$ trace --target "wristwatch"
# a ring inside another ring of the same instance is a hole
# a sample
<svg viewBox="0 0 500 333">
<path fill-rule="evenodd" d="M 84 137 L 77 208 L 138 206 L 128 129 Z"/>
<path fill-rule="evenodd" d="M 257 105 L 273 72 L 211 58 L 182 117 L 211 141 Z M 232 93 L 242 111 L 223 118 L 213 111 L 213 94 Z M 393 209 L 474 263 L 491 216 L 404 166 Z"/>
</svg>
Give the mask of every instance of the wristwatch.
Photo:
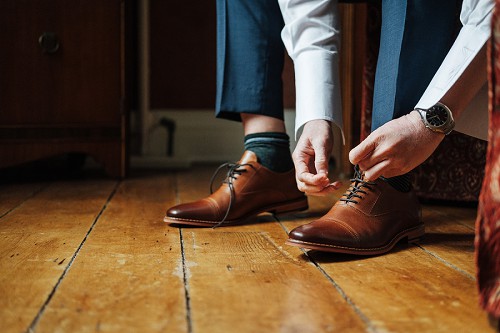
<svg viewBox="0 0 500 333">
<path fill-rule="evenodd" d="M 454 129 L 455 125 L 454 119 L 452 114 L 450 110 L 447 106 L 439 102 L 435 104 L 435 105 L 428 109 L 414 109 L 420 114 L 422 121 L 426 127 L 435 132 L 440 133 L 447 135 Z"/>
</svg>

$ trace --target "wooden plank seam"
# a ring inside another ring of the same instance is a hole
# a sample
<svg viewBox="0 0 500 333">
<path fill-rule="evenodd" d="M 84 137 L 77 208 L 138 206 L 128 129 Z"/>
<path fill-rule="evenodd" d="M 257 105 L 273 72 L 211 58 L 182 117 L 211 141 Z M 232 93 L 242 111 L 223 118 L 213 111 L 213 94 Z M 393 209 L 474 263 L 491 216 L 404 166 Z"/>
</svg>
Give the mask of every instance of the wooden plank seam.
<svg viewBox="0 0 500 333">
<path fill-rule="evenodd" d="M 112 198 L 113 198 L 122 182 L 120 181 L 115 184 L 115 185 L 109 196 L 90 227 L 82 241 L 69 261 L 63 272 L 54 286 L 44 303 L 28 328 L 26 333 L 30 333 L 35 331 L 36 326 L 43 315 L 44 312 L 47 307 L 55 294 L 59 286 L 69 271 L 72 265 L 93 229 L 106 209 Z"/>
</svg>

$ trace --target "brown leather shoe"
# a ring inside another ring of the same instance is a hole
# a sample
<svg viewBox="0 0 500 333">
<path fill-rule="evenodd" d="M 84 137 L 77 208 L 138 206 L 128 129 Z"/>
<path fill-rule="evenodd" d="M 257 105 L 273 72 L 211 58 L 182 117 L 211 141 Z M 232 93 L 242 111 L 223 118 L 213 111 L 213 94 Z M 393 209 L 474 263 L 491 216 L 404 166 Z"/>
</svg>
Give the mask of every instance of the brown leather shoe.
<svg viewBox="0 0 500 333">
<path fill-rule="evenodd" d="M 294 170 L 283 173 L 274 172 L 258 163 L 256 155 L 250 151 L 246 151 L 240 161 L 235 164 L 228 164 L 229 171 L 225 180 L 219 189 L 206 198 L 193 202 L 178 205 L 169 209 L 163 221 L 170 223 L 204 226 L 217 226 L 243 223 L 252 217 L 264 212 L 281 213 L 308 209 L 307 197 L 297 189 Z"/>
<path fill-rule="evenodd" d="M 356 172 L 351 185 L 342 197 L 325 216 L 308 224 L 293 229 L 289 234 L 289 238 L 285 243 L 298 247 L 323 251 L 365 255 L 374 255 L 387 252 L 392 249 L 397 242 L 405 238 L 411 243 L 424 235 L 424 225 L 421 220 L 421 211 L 419 203 L 413 191 L 405 193 L 397 191 L 383 180 L 378 179 L 374 182 L 365 182 L 360 173 Z"/>
</svg>

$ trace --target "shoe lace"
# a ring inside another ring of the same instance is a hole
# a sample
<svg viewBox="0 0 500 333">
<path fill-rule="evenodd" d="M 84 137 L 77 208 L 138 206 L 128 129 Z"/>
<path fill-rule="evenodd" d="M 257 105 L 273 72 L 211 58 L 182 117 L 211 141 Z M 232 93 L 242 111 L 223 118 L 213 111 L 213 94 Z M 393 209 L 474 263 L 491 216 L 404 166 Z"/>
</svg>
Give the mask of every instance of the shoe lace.
<svg viewBox="0 0 500 333">
<path fill-rule="evenodd" d="M 211 178 L 210 185 L 210 193 L 213 194 L 213 184 L 215 179 L 219 173 L 222 169 L 227 168 L 226 177 L 222 183 L 228 184 L 230 192 L 230 199 L 228 207 L 224 216 L 221 221 L 212 227 L 214 228 L 218 227 L 224 223 L 228 216 L 233 204 L 235 195 L 234 186 L 233 182 L 238 178 L 236 177 L 248 171 L 243 167 L 248 166 L 254 169 L 254 166 L 247 163 L 243 164 L 235 163 L 225 163 L 220 165 L 214 173 Z"/>
<path fill-rule="evenodd" d="M 342 196 L 339 200 L 347 203 L 350 202 L 357 204 L 359 202 L 356 198 L 360 199 L 364 198 L 359 194 L 366 194 L 366 191 L 362 188 L 366 188 L 370 190 L 373 188 L 370 186 L 374 186 L 377 184 L 374 182 L 368 182 L 363 179 L 363 175 L 358 166 L 355 166 L 355 172 L 353 178 L 350 180 L 352 184 Z"/>
</svg>

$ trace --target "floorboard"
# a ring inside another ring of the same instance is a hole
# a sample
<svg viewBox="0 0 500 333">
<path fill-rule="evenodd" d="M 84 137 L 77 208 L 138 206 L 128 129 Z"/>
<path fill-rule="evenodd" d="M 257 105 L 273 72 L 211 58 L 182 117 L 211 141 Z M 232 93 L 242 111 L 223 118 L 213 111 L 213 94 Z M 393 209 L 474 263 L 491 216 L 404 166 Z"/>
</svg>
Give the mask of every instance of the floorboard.
<svg viewBox="0 0 500 333">
<path fill-rule="evenodd" d="M 28 183 L 26 184 L 18 184 L 14 185 L 10 184 L 6 185 L 0 185 L 0 218 L 1 218 L 16 208 L 29 198 L 34 195 L 48 184 L 32 183 Z"/>
<path fill-rule="evenodd" d="M 287 233 L 271 215 L 262 215 L 255 223 L 247 225 L 215 228 L 182 228 L 183 242 L 186 264 L 189 269 L 188 279 L 191 319 L 193 332 L 363 332 L 367 329 L 367 325 L 320 270 L 314 265 L 300 258 L 302 251 L 297 248 L 283 246 Z M 206 196 L 206 189 L 197 185 L 201 180 L 180 175 L 178 183 L 180 201 L 190 201 Z M 200 174 L 206 180 L 206 175 Z"/>
<path fill-rule="evenodd" d="M 26 332 L 50 297 L 54 288 L 58 283 L 98 215 L 107 201 L 115 182 L 110 181 L 102 182 L 85 181 L 85 182 L 57 182 L 52 184 L 28 199 L 19 207 L 0 219 L 0 296 L 0 321 L 3 332 Z"/>
<path fill-rule="evenodd" d="M 486 332 L 488 328 L 486 317 L 479 309 L 477 302 L 477 294 L 474 282 L 453 269 L 443 264 L 416 247 L 401 246 L 387 255 L 362 259 L 349 256 L 333 256 L 322 253 L 311 253 L 310 257 L 323 268 L 370 321 L 377 330 L 383 332 L 430 332 L 434 331 L 447 332 Z"/>
<path fill-rule="evenodd" d="M 199 166 L 186 171 L 153 173 L 135 173 L 129 179 L 119 182 L 103 178 L 83 180 L 12 183 L 0 188 L 0 332 L 167 332 L 172 333 L 227 332 L 379 332 L 495 332 L 488 325 L 486 315 L 478 308 L 474 259 L 474 236 L 475 208 L 423 205 L 423 215 L 427 236 L 417 245 L 399 244 L 390 254 L 367 257 L 330 254 L 313 251 L 308 252 L 284 244 L 289 230 L 324 215 L 349 184 L 327 197 L 311 197 L 309 210 L 283 215 L 262 214 L 252 223 L 238 226 L 206 228 L 172 226 L 161 222 L 165 211 L 171 205 L 206 197 L 213 166 Z M 220 185 L 222 175 L 215 180 L 214 189 Z"/>
<path fill-rule="evenodd" d="M 347 330 L 364 331 L 365 325 L 327 279 L 312 265 L 299 259 L 290 252 L 284 250 L 268 232 L 232 231 L 196 231 L 184 230 L 185 255 L 189 273 L 190 306 L 193 331 L 199 332 L 342 332 Z"/>
<path fill-rule="evenodd" d="M 388 254 L 382 256 L 364 257 L 324 253 L 312 251 L 302 256 L 303 260 L 310 260 L 318 265 L 339 287 L 366 318 L 375 331 L 386 332 L 485 332 L 490 331 L 486 316 L 477 305 L 477 293 L 474 276 L 474 241 L 473 232 L 460 212 L 464 212 L 470 216 L 473 208 L 459 209 L 460 213 L 447 214 L 442 211 L 455 211 L 446 209 L 440 210 L 436 207 L 423 206 L 423 214 L 427 235 L 418 246 L 401 244 Z M 340 196 L 344 188 L 328 198 L 309 198 L 311 210 L 301 214 L 299 224 L 310 222 L 327 210 Z M 290 230 L 297 225 L 297 221 L 289 221 L 285 218 L 279 217 L 286 229 Z"/>
<path fill-rule="evenodd" d="M 175 190 L 172 177 L 167 174 L 156 177 L 135 177 L 121 183 L 114 196 L 97 222 L 70 269 L 36 327 L 38 332 L 50 332 L 56 329 L 62 332 L 92 331 L 107 332 L 187 332 L 184 280 L 182 257 L 178 229 L 168 227 L 163 221 L 165 205 L 173 205 L 175 197 Z"/>
<path fill-rule="evenodd" d="M 475 276 L 474 247 L 474 230 L 462 223 L 464 217 L 458 218 L 452 215 L 444 217 L 440 214 L 436 214 L 434 210 L 430 210 L 425 205 L 423 208 L 423 219 L 425 223 L 426 233 L 420 245 L 425 251 L 458 270 L 473 280 Z"/>
</svg>

